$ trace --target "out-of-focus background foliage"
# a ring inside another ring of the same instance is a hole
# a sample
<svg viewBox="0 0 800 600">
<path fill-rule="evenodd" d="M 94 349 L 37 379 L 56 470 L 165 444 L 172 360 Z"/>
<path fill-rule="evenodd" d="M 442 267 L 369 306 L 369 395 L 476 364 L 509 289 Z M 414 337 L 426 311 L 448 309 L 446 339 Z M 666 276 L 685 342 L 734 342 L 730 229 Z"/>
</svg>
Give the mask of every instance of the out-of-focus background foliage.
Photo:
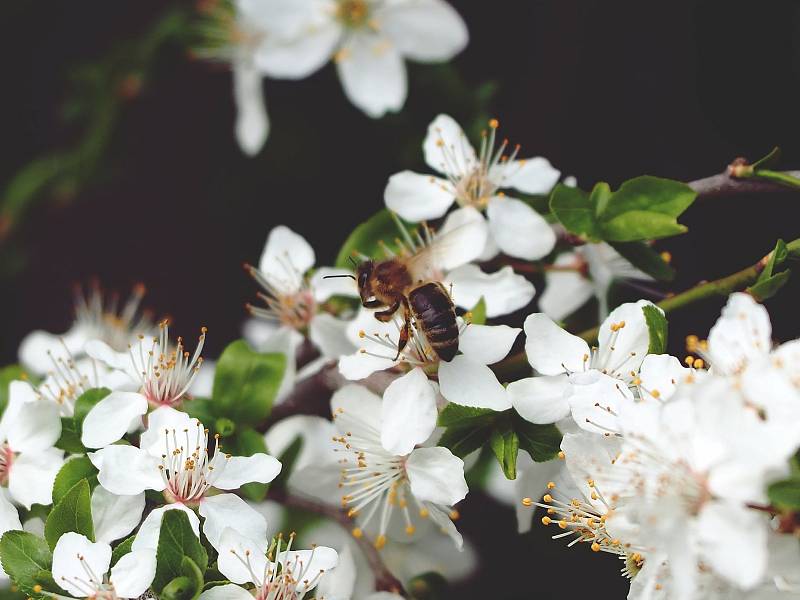
<svg viewBox="0 0 800 600">
<path fill-rule="evenodd" d="M 4 5 L 0 39 L 2 75 L 0 195 L 0 355 L 3 364 L 15 361 L 18 341 L 31 329 L 65 330 L 71 318 L 71 284 L 98 278 L 105 287 L 126 293 L 136 281 L 148 285 L 147 306 L 173 317 L 177 334 L 192 335 L 202 324 L 210 327 L 207 346 L 211 358 L 239 334 L 244 304 L 256 290 L 239 265 L 257 259 L 270 227 L 283 222 L 311 239 L 321 265 L 331 262 L 340 243 L 356 224 L 381 207 L 387 176 L 406 168 L 423 168 L 419 146 L 429 121 L 440 111 L 477 126 L 491 116 L 501 119 L 501 133 L 522 144 L 522 155 L 543 155 L 586 188 L 601 179 L 614 185 L 638 174 L 653 174 L 687 181 L 721 172 L 734 157 L 760 158 L 776 144 L 784 148 L 782 167 L 800 169 L 800 6 L 795 0 L 725 1 L 491 0 L 453 1 L 470 28 L 470 46 L 451 65 L 410 65 L 410 93 L 404 112 L 373 122 L 346 101 L 331 65 L 302 82 L 265 81 L 272 130 L 264 151 L 250 160 L 235 145 L 229 70 L 190 57 L 192 3 L 28 0 Z M 464 507 L 461 528 L 482 551 L 483 568 L 474 581 L 458 589 L 459 598 L 544 598 L 602 591 L 603 597 L 623 597 L 625 588 L 613 559 L 593 556 L 585 547 L 564 551 L 541 526 L 525 537 L 516 537 L 512 511 L 476 494 Z M 672 253 L 679 276 L 673 287 L 676 291 L 749 265 L 772 248 L 776 239 L 800 236 L 798 194 L 698 202 L 683 218 L 691 233 L 658 245 Z M 704 304 L 670 318 L 672 351 L 680 355 L 686 333 L 706 334 L 723 300 Z M 768 306 L 780 339 L 800 336 L 798 276 Z"/>
</svg>

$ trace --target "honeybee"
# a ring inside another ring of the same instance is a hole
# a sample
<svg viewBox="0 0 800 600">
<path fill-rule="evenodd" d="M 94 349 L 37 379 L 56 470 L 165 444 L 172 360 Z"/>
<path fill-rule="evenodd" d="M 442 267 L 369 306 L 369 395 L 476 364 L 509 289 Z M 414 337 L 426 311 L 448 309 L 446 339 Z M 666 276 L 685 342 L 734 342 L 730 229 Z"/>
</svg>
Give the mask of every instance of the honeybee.
<svg viewBox="0 0 800 600">
<path fill-rule="evenodd" d="M 328 276 L 333 277 L 349 276 L 356 280 L 362 306 L 378 310 L 373 314 L 378 321 L 387 322 L 393 319 L 398 310 L 402 310 L 403 323 L 398 342 L 396 361 L 407 344 L 411 335 L 412 320 L 417 331 L 423 335 L 432 349 L 440 359 L 449 362 L 456 356 L 459 346 L 459 332 L 454 303 L 449 292 L 435 276 L 448 263 L 447 250 L 458 244 L 474 243 L 475 235 L 479 236 L 478 250 L 482 248 L 485 234 L 481 228 L 481 223 L 466 223 L 437 238 L 432 239 L 426 227 L 428 240 L 419 247 L 409 240 L 412 252 L 407 251 L 383 260 L 366 260 L 357 265 L 356 275 Z"/>
</svg>

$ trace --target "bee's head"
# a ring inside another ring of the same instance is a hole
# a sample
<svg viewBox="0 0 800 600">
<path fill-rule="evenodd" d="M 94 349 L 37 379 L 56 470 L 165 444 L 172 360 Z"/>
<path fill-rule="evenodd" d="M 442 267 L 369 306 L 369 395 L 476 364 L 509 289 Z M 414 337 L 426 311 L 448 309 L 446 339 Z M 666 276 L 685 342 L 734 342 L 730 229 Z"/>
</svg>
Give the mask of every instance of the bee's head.
<svg viewBox="0 0 800 600">
<path fill-rule="evenodd" d="M 373 296 L 371 281 L 371 277 L 374 269 L 374 262 L 371 260 L 365 260 L 358 265 L 356 278 L 360 296 L 363 302 L 370 300 Z"/>
</svg>

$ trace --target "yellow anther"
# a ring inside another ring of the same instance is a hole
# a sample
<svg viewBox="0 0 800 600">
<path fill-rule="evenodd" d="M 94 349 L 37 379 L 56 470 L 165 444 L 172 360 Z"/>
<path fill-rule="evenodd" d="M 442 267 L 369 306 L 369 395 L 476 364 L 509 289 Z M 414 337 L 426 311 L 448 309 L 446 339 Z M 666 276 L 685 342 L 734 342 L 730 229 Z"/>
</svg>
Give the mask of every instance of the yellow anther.
<svg viewBox="0 0 800 600">
<path fill-rule="evenodd" d="M 552 523 L 552 519 L 550 517 L 546 516 L 543 516 L 541 520 L 542 524 L 546 526 L 550 525 Z"/>
<path fill-rule="evenodd" d="M 558 454 L 558 458 L 562 460 L 566 459 L 565 458 L 565 454 L 563 451 L 559 451 Z"/>
<path fill-rule="evenodd" d="M 352 535 L 357 539 L 358 539 L 362 538 L 363 534 L 363 532 L 361 528 L 356 527 L 352 529 Z"/>
<path fill-rule="evenodd" d="M 499 122 L 498 120 L 493 118 L 494 119 L 490 119 L 488 123 L 490 128 L 495 129 L 497 129 L 499 126 Z"/>
<path fill-rule="evenodd" d="M 594 552 L 599 552 L 601 548 L 600 544 L 596 542 L 593 542 L 591 545 L 591 550 Z"/>
<path fill-rule="evenodd" d="M 660 256 L 664 262 L 669 263 L 672 261 L 672 257 L 671 253 L 667 251 L 660 252 Z"/>
<path fill-rule="evenodd" d="M 407 525 L 405 529 L 405 531 L 409 536 L 414 534 L 415 532 L 415 527 L 412 525 Z"/>
<path fill-rule="evenodd" d="M 419 516 L 422 518 L 426 518 L 429 516 L 429 512 L 427 509 L 423 508 L 421 508 L 419 512 Z"/>
<path fill-rule="evenodd" d="M 657 389 L 654 389 L 650 392 L 653 397 L 657 399 L 660 398 L 661 394 L 660 393 Z"/>
<path fill-rule="evenodd" d="M 361 338 L 365 338 L 366 336 L 366 334 L 364 330 L 362 329 L 363 330 L 359 330 L 358 335 Z"/>
<path fill-rule="evenodd" d="M 694 361 L 694 368 L 698 369 L 702 369 L 705 365 L 704 361 L 702 359 L 698 358 Z"/>
<path fill-rule="evenodd" d="M 457 520 L 460 518 L 460 514 L 456 509 L 452 509 L 449 514 L 449 518 L 452 520 Z"/>
<path fill-rule="evenodd" d="M 550 503 L 553 501 L 553 497 L 549 494 L 545 494 L 543 497 L 543 501 L 546 503 Z"/>
<path fill-rule="evenodd" d="M 558 526 L 562 529 L 566 529 L 568 525 L 566 521 L 567 520 L 561 520 L 558 522 Z"/>
<path fill-rule="evenodd" d="M 547 483 L 547 489 L 554 489 L 556 486 L 555 482 L 551 481 Z"/>
<path fill-rule="evenodd" d="M 521 500 L 521 501 L 524 506 L 529 507 L 533 505 L 533 501 L 530 497 L 526 497 Z"/>
<path fill-rule="evenodd" d="M 381 549 L 385 546 L 386 542 L 386 536 L 382 534 L 381 533 L 375 540 L 374 544 L 375 548 L 379 550 Z"/>
</svg>

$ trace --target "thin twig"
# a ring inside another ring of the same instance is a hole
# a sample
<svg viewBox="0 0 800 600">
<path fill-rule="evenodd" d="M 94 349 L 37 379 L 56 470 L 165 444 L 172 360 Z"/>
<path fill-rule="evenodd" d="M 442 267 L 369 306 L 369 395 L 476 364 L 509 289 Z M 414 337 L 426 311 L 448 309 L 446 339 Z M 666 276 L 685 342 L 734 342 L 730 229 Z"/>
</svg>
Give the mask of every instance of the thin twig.
<svg viewBox="0 0 800 600">
<path fill-rule="evenodd" d="M 751 178 L 746 179 L 732 177 L 726 172 L 717 175 L 689 182 L 688 185 L 698 194 L 698 198 L 710 198 L 749 194 L 785 192 L 791 193 L 792 189 L 784 185 L 770 181 Z M 800 178 L 800 171 L 786 171 L 785 173 L 793 177 Z"/>
<path fill-rule="evenodd" d="M 344 511 L 332 506 L 304 497 L 291 494 L 284 489 L 270 489 L 268 498 L 281 504 L 314 513 L 334 520 L 349 533 L 353 524 Z M 403 585 L 387 568 L 379 552 L 371 542 L 364 537 L 358 538 L 353 537 L 363 553 L 375 577 L 375 587 L 377 591 L 385 591 L 400 594 L 404 594 Z"/>
</svg>

